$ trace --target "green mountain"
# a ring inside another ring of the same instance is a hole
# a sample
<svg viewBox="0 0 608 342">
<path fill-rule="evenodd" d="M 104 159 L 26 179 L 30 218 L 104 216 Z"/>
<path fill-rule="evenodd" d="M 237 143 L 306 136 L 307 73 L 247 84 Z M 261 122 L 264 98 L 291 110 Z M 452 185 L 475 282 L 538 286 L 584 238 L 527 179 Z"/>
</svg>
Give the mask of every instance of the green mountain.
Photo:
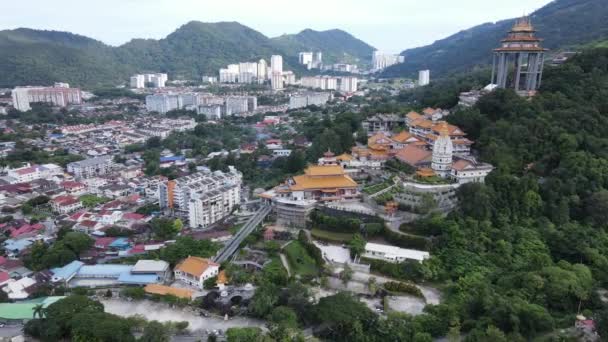
<svg viewBox="0 0 608 342">
<path fill-rule="evenodd" d="M 304 51 L 323 51 L 323 58 L 325 63 L 348 62 L 361 64 L 368 63 L 371 59 L 372 54 L 376 49 L 368 44 L 354 37 L 350 34 L 344 31 L 335 29 L 326 31 L 318 31 L 307 29 L 297 34 L 283 35 L 272 39 L 274 45 L 291 55 L 297 55 L 297 53 Z"/>
<path fill-rule="evenodd" d="M 93 84 L 100 80 L 105 82 L 119 80 L 118 75 L 129 71 L 130 69 L 118 61 L 112 48 L 98 41 L 86 37 L 64 32 L 31 30 L 27 29 L 18 29 L 9 31 L 0 31 L 0 87 L 29 84 L 47 84 L 57 81 L 65 80 L 75 84 Z"/>
<path fill-rule="evenodd" d="M 21 29 L 0 31 L 0 87 L 30 84 L 49 84 L 60 80 L 80 86 L 91 87 L 124 83 L 131 74 L 141 72 L 168 72 L 171 78 L 195 79 L 204 74 L 215 74 L 219 68 L 231 63 L 254 61 L 265 58 L 268 62 L 272 54 L 283 54 L 286 67 L 297 72 L 304 71 L 297 63 L 297 53 L 307 49 L 320 50 L 332 61 L 362 59 L 371 54 L 372 47 L 345 32 L 337 30 L 319 32 L 307 30 L 295 35 L 271 39 L 250 28 L 235 22 L 204 23 L 194 21 L 184 25 L 163 39 L 135 39 L 119 47 L 112 47 L 93 39 L 66 32 Z"/>
<path fill-rule="evenodd" d="M 502 38 L 504 38 L 516 19 L 510 19 L 494 23 L 486 23 L 458 33 L 427 46 L 406 50 L 401 54 L 405 56 L 406 63 L 389 68 L 384 72 L 384 76 L 390 77 L 401 76 L 413 76 L 418 70 L 430 69 L 433 76 L 441 76 L 449 73 L 470 70 L 477 66 L 491 64 L 492 49 L 498 47 Z M 605 0 L 555 0 L 530 15 L 533 23 L 538 32 L 538 36 L 544 39 L 544 46 L 554 51 L 563 48 L 573 48 L 590 42 L 608 38 L 608 7 Z"/>
</svg>

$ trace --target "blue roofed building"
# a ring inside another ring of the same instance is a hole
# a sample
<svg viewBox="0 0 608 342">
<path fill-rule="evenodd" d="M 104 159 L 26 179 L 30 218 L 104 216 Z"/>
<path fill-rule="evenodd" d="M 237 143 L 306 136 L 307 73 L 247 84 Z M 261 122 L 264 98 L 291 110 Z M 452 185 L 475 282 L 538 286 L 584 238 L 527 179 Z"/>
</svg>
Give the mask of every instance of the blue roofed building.
<svg viewBox="0 0 608 342">
<path fill-rule="evenodd" d="M 9 257 L 15 257 L 19 256 L 22 252 L 31 246 L 34 242 L 34 240 L 30 238 L 24 239 L 9 239 L 4 241 L 3 245 L 6 252 Z"/>
<path fill-rule="evenodd" d="M 53 274 L 52 281 L 56 283 L 63 282 L 68 287 L 99 287 L 129 285 L 144 285 L 156 283 L 164 283 L 166 274 L 170 271 L 169 264 L 163 261 L 145 260 L 140 260 L 136 265 L 108 264 L 87 265 L 80 261 L 74 261 L 62 267 L 51 269 Z"/>
<path fill-rule="evenodd" d="M 129 272 L 126 272 L 121 274 L 118 278 L 118 283 L 125 285 L 145 285 L 154 283 L 158 283 L 160 279 L 156 274 L 133 274 Z"/>
<path fill-rule="evenodd" d="M 130 248 L 132 246 L 127 238 L 118 238 L 111 243 L 109 244 L 109 248 L 117 250 L 125 250 Z"/>
<path fill-rule="evenodd" d="M 56 283 L 57 282 L 62 282 L 66 284 L 73 278 L 84 264 L 83 262 L 76 260 L 64 266 L 59 268 L 54 268 L 50 270 L 53 274 L 51 281 Z"/>
<path fill-rule="evenodd" d="M 183 162 L 185 161 L 185 157 L 183 156 L 170 156 L 166 157 L 160 157 L 160 163 L 168 163 Z"/>
</svg>

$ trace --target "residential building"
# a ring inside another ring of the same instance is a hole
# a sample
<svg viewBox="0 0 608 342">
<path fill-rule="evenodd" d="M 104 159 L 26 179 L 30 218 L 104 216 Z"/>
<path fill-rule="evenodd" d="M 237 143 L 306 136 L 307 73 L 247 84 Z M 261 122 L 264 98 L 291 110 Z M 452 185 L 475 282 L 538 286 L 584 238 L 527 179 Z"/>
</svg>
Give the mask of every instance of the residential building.
<svg viewBox="0 0 608 342">
<path fill-rule="evenodd" d="M 306 66 L 309 70 L 312 68 L 313 58 L 313 52 L 300 52 L 299 55 L 299 63 Z"/>
<path fill-rule="evenodd" d="M 164 209 L 172 209 L 188 218 L 190 227 L 207 227 L 228 215 L 241 200 L 241 194 L 242 174 L 235 169 L 231 167 L 229 172 L 201 172 L 159 184 L 159 199 L 160 207 Z"/>
<path fill-rule="evenodd" d="M 294 85 L 297 83 L 295 74 L 291 71 L 285 71 L 282 73 L 284 85 Z"/>
<path fill-rule="evenodd" d="M 327 90 L 338 90 L 338 78 L 330 76 L 312 76 L 310 77 L 301 77 L 300 84 L 304 87 L 316 89 Z"/>
<path fill-rule="evenodd" d="M 235 83 L 238 81 L 239 73 L 229 69 L 220 69 L 219 72 L 219 82 L 222 83 Z"/>
<path fill-rule="evenodd" d="M 282 72 L 272 72 L 271 75 L 271 88 L 274 90 L 280 90 L 284 89 L 284 78 Z"/>
<path fill-rule="evenodd" d="M 149 85 L 157 88 L 164 88 L 168 79 L 168 75 L 165 73 L 155 73 L 153 74 L 139 74 L 135 75 L 130 78 L 130 84 L 131 88 L 144 88 Z"/>
<path fill-rule="evenodd" d="M 404 62 L 404 57 L 399 55 L 383 53 L 379 51 L 374 51 L 372 58 L 372 70 L 377 71 L 382 70 L 390 66 Z"/>
<path fill-rule="evenodd" d="M 198 107 L 197 112 L 199 114 L 205 115 L 207 119 L 208 120 L 212 121 L 221 119 L 224 106 L 222 105 L 216 104 L 212 104 L 210 105 L 202 105 Z"/>
<path fill-rule="evenodd" d="M 77 178 L 91 178 L 110 173 L 112 170 L 114 165 L 112 156 L 100 156 L 102 157 L 91 158 L 76 162 L 69 163 L 67 166 L 67 172 L 73 174 Z"/>
<path fill-rule="evenodd" d="M 77 197 L 70 195 L 65 195 L 63 196 L 59 196 L 54 198 L 50 201 L 51 207 L 55 213 L 62 214 L 66 214 L 71 213 L 83 208 L 83 204 Z"/>
<path fill-rule="evenodd" d="M 204 287 L 204 281 L 218 275 L 220 265 L 208 259 L 197 257 L 192 257 L 192 256 L 183 260 L 174 268 L 174 275 L 175 279 L 188 285 L 202 290 Z"/>
<path fill-rule="evenodd" d="M 260 60 L 257 65 L 257 67 L 258 83 L 262 84 L 266 80 L 268 79 L 268 66 L 267 62 L 263 59 L 260 59 Z"/>
<path fill-rule="evenodd" d="M 205 83 L 214 84 L 218 82 L 218 77 L 212 76 L 203 75 L 202 78 L 202 82 Z"/>
<path fill-rule="evenodd" d="M 223 114 L 229 116 L 236 114 L 249 113 L 255 111 L 257 108 L 257 97 L 253 96 L 230 96 L 225 99 L 225 108 Z"/>
<path fill-rule="evenodd" d="M 430 82 L 430 70 L 420 70 L 419 73 L 418 85 L 421 86 L 425 86 L 429 84 Z"/>
<path fill-rule="evenodd" d="M 40 179 L 50 179 L 56 176 L 59 176 L 63 174 L 63 169 L 59 166 L 54 164 L 34 165 L 27 164 L 26 166 L 20 168 L 14 169 L 9 169 L 7 174 L 12 184 L 32 182 L 32 181 Z"/>
<path fill-rule="evenodd" d="M 130 78 L 130 87 L 134 89 L 138 89 L 145 88 L 145 79 L 144 75 L 135 75 Z"/>
<path fill-rule="evenodd" d="M 179 95 L 171 94 L 155 94 L 146 96 L 146 110 L 149 112 L 167 113 L 168 111 L 179 109 L 180 107 Z"/>
<path fill-rule="evenodd" d="M 347 77 L 342 77 L 338 78 L 339 84 L 338 89 L 342 92 L 350 93 L 354 93 L 358 91 L 358 79 L 357 77 L 349 76 L 345 76 Z"/>
<path fill-rule="evenodd" d="M 406 118 L 396 114 L 377 114 L 363 121 L 362 124 L 363 129 L 367 131 L 368 135 L 372 135 L 381 132 L 390 132 L 396 129 L 401 128 L 405 128 L 406 122 Z"/>
<path fill-rule="evenodd" d="M 27 111 L 31 109 L 30 104 L 38 102 L 49 103 L 55 106 L 62 107 L 72 104 L 82 104 L 82 94 L 80 89 L 76 88 L 67 88 L 62 86 L 60 87 L 18 87 L 12 90 L 12 100 L 14 108 L 20 111 Z"/>
<path fill-rule="evenodd" d="M 332 94 L 327 92 L 308 92 L 306 93 L 293 94 L 290 96 L 289 109 L 293 109 L 304 108 L 308 106 L 313 105 L 321 106 L 332 100 L 333 98 Z"/>
<path fill-rule="evenodd" d="M 393 263 L 400 263 L 406 261 L 414 261 L 421 262 L 431 257 L 427 251 L 423 251 L 401 248 L 399 247 L 368 242 L 365 246 L 365 251 L 362 257 L 373 259 L 377 259 Z"/>
<path fill-rule="evenodd" d="M 275 55 L 271 56 L 271 70 L 273 74 L 276 73 L 282 74 L 283 72 L 283 60 L 282 56 L 278 55 Z"/>
</svg>

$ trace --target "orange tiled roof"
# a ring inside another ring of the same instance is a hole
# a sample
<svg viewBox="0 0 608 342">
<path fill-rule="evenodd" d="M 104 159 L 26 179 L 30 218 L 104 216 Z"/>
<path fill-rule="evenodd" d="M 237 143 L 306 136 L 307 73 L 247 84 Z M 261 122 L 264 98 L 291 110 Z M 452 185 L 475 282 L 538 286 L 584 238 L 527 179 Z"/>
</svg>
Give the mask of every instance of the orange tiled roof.
<svg viewBox="0 0 608 342">
<path fill-rule="evenodd" d="M 383 133 L 378 133 L 368 138 L 368 145 L 377 144 L 384 144 L 381 142 L 377 142 L 381 140 L 386 140 L 386 144 L 390 143 L 390 137 L 389 137 Z"/>
<path fill-rule="evenodd" d="M 336 157 L 337 160 L 344 161 L 349 161 L 353 160 L 353 157 L 350 155 L 346 153 L 344 153 Z"/>
<path fill-rule="evenodd" d="M 410 111 L 406 116 L 408 119 L 413 120 L 423 119 L 424 117 L 420 114 L 414 111 Z"/>
<path fill-rule="evenodd" d="M 409 145 L 402 149 L 396 154 L 397 159 L 398 159 L 411 165 L 416 165 L 424 161 L 430 161 L 432 156 L 432 152 L 416 147 L 412 145 Z"/>
<path fill-rule="evenodd" d="M 412 126 L 418 127 L 425 128 L 429 129 L 433 127 L 433 122 L 429 120 L 424 119 L 420 119 L 415 121 L 412 123 Z"/>
<path fill-rule="evenodd" d="M 351 178 L 345 175 L 336 175 L 321 177 L 310 177 L 306 175 L 302 175 L 293 177 L 295 184 L 290 187 L 291 191 L 312 190 L 317 189 L 340 188 L 352 188 L 357 187 L 358 184 Z"/>
<path fill-rule="evenodd" d="M 392 140 L 402 143 L 404 143 L 411 138 L 415 138 L 412 134 L 406 131 L 403 131 L 401 132 L 392 138 Z"/>
<path fill-rule="evenodd" d="M 324 176 L 341 175 L 345 174 L 344 170 L 342 166 L 336 165 L 328 165 L 326 166 L 314 165 L 308 167 L 305 171 L 306 176 Z"/>
<path fill-rule="evenodd" d="M 166 295 L 172 295 L 176 297 L 183 298 L 191 299 L 194 291 L 188 289 L 176 288 L 168 286 L 157 284 L 149 284 L 145 286 L 144 291 L 149 294 Z"/>
<path fill-rule="evenodd" d="M 461 159 L 452 164 L 452 168 L 458 171 L 461 171 L 472 165 L 472 163 L 464 159 Z"/>
<path fill-rule="evenodd" d="M 435 113 L 438 110 L 433 108 L 428 107 L 423 110 L 423 114 L 424 113 L 428 115 L 431 115 Z"/>
<path fill-rule="evenodd" d="M 176 267 L 176 269 L 188 274 L 195 275 L 193 276 L 199 277 L 206 271 L 209 266 L 221 266 L 218 264 L 213 262 L 208 259 L 197 257 L 189 257 L 180 262 Z"/>
</svg>

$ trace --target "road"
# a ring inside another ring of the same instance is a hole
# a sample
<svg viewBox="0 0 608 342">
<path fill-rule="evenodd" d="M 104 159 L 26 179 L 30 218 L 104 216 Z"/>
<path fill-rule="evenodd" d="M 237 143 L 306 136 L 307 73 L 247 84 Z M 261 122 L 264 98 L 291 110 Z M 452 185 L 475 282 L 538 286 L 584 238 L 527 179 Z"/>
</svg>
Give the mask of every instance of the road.
<svg viewBox="0 0 608 342">
<path fill-rule="evenodd" d="M 251 234 L 259 224 L 263 222 L 264 218 L 269 214 L 271 210 L 271 206 L 262 206 L 243 226 L 239 231 L 224 247 L 217 255 L 214 259 L 214 262 L 221 263 L 229 259 L 236 251 L 245 238 Z"/>
</svg>

